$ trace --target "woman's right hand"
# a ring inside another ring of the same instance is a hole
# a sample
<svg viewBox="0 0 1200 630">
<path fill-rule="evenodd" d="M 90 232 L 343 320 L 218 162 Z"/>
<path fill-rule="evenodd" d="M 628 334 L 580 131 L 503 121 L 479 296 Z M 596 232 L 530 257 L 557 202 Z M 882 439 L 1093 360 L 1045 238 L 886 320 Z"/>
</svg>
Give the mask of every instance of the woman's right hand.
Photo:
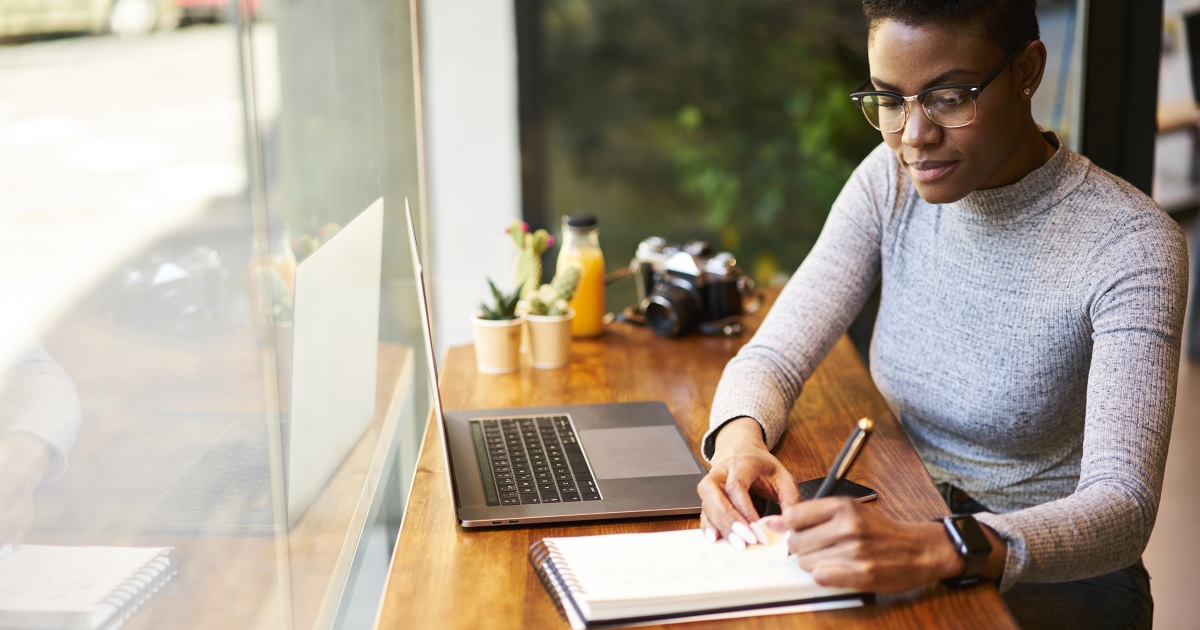
<svg viewBox="0 0 1200 630">
<path fill-rule="evenodd" d="M 758 542 L 749 524 L 760 518 L 752 502 L 751 494 L 778 502 L 784 510 L 801 501 L 794 478 L 764 444 L 760 425 L 751 418 L 744 417 L 729 421 L 717 434 L 711 469 L 698 485 L 697 490 L 702 502 L 701 527 L 710 539 L 726 538 L 736 546 Z"/>
</svg>

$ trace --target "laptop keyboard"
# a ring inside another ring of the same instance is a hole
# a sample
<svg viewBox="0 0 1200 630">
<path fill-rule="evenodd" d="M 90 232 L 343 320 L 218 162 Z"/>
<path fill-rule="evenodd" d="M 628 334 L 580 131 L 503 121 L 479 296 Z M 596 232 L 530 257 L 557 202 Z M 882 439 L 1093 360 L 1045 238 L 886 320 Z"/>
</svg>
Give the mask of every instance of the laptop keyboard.
<svg viewBox="0 0 1200 630">
<path fill-rule="evenodd" d="M 156 502 L 153 507 L 160 509 L 211 511 L 217 509 L 251 509 L 265 507 L 269 501 L 270 475 L 266 443 L 266 426 L 259 424 L 233 424 Z"/>
<path fill-rule="evenodd" d="M 592 501 L 602 498 L 571 422 L 567 416 L 539 416 L 533 417 L 473 420 L 470 424 L 481 469 L 487 504 L 491 506 Z"/>
</svg>

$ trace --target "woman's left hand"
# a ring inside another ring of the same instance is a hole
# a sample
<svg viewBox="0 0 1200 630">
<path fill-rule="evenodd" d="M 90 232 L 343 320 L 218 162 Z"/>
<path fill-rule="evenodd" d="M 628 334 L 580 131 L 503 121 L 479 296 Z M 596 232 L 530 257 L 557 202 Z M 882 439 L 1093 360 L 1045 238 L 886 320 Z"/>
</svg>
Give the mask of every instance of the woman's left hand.
<svg viewBox="0 0 1200 630">
<path fill-rule="evenodd" d="M 894 520 L 874 507 L 843 498 L 827 498 L 801 502 L 784 511 L 783 520 L 789 530 L 788 540 L 790 552 L 797 556 L 801 567 L 812 573 L 818 583 L 827 586 L 846 587 L 881 593 L 906 591 L 937 580 L 961 574 L 965 563 L 954 550 L 940 522 L 902 522 Z"/>
</svg>

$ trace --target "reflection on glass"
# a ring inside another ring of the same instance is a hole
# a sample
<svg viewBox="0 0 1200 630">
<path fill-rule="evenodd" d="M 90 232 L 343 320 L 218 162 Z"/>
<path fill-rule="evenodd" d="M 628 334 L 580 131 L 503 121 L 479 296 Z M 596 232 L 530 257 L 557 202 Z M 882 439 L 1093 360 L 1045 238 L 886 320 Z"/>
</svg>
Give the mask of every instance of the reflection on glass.
<svg viewBox="0 0 1200 630">
<path fill-rule="evenodd" d="M 255 20 L 258 2 L 120 0 L 123 30 L 117 35 L 80 33 L 106 29 L 58 23 L 0 43 L 0 168 L 5 174 L 5 201 L 0 220 L 0 502 L 0 585 L 39 574 L 51 584 L 74 580 L 123 579 L 154 566 L 164 583 L 125 624 L 129 628 L 294 627 L 352 626 L 374 616 L 393 536 L 426 408 L 410 361 L 415 311 L 402 239 L 384 238 L 384 279 L 366 288 L 378 299 L 383 343 L 368 337 L 369 370 L 359 375 L 375 413 L 341 446 L 289 523 L 287 469 L 288 459 L 293 393 L 297 269 L 378 197 L 386 197 L 389 209 L 402 208 L 404 196 L 418 197 L 413 65 L 407 2 L 372 8 L 371 20 L 328 23 L 338 3 L 274 3 Z M 98 548 L 118 548 L 125 553 L 95 561 Z M 66 592 L 41 604 L 47 609 L 69 601 Z M 6 622 L 11 602 L 0 595 L 0 622 Z M 337 411 L 322 414 L 318 422 L 339 423 Z M 71 577 L 55 570 L 67 565 L 84 572 Z M 157 14 L 161 5 L 182 10 L 178 15 Z M 351 67 L 372 68 L 370 73 L 341 73 Z M 0 6 L 0 25 L 12 15 Z M 396 234 L 391 212 L 383 222 Z"/>
<path fill-rule="evenodd" d="M 29 346 L 5 372 L 5 376 L 0 382 L 0 508 L 0 558 L 9 556 L 25 542 L 33 522 L 35 492 L 42 482 L 62 474 L 79 430 L 80 408 L 73 382 L 38 341 L 27 340 Z"/>
<path fill-rule="evenodd" d="M 142 37 L 68 36 L 11 41 L 0 48 L 0 66 L 7 88 L 0 110 L 0 159 L 7 174 L 3 289 L 9 326 L 4 327 L 5 434 L 1 450 L 36 459 L 39 444 L 52 445 L 54 458 L 29 502 L 4 503 L 6 520 L 19 516 L 30 526 L 12 555 L 0 562 L 0 574 L 45 576 L 42 592 L 64 589 L 46 608 L 72 601 L 65 567 L 83 572 L 75 577 L 104 584 L 104 571 L 141 554 L 172 548 L 175 561 L 163 576 L 182 568 L 129 622 L 130 627 L 179 626 L 179 619 L 213 620 L 213 609 L 234 626 L 261 620 L 267 627 L 283 625 L 287 617 L 273 595 L 283 588 L 272 487 L 269 429 L 275 425 L 262 360 L 270 345 L 259 338 L 255 292 L 248 269 L 256 239 L 247 194 L 246 138 L 233 24 L 198 24 Z M 227 609 L 213 606 L 212 581 L 231 570 L 253 576 L 243 586 L 257 601 L 230 599 Z M 22 328 L 37 333 L 48 352 L 31 363 L 11 333 Z M 261 481 L 225 489 L 226 503 L 209 493 L 221 474 L 253 475 Z M 129 552 L 99 563 L 86 559 L 101 546 Z M 219 473 L 199 463 L 224 449 L 229 462 Z M 71 404 L 76 416 L 60 432 L 31 428 L 57 425 Z M 154 560 L 152 555 L 113 579 L 126 579 Z M 235 516 L 243 507 L 255 515 L 245 522 Z"/>
</svg>

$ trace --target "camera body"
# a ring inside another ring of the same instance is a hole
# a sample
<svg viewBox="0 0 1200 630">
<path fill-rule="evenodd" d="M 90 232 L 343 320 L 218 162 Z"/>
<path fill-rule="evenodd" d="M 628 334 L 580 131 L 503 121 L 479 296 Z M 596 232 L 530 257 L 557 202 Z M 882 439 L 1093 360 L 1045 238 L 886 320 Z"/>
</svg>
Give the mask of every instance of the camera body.
<svg viewBox="0 0 1200 630">
<path fill-rule="evenodd" d="M 631 266 L 637 287 L 638 309 L 643 315 L 646 323 L 656 334 L 670 337 L 680 335 L 694 328 L 703 334 L 733 336 L 742 331 L 741 317 L 745 311 L 744 300 L 753 293 L 753 280 L 740 270 L 733 255 L 727 252 L 714 252 L 705 241 L 691 241 L 682 245 L 670 244 L 655 235 L 644 240 L 639 244 Z"/>
</svg>

